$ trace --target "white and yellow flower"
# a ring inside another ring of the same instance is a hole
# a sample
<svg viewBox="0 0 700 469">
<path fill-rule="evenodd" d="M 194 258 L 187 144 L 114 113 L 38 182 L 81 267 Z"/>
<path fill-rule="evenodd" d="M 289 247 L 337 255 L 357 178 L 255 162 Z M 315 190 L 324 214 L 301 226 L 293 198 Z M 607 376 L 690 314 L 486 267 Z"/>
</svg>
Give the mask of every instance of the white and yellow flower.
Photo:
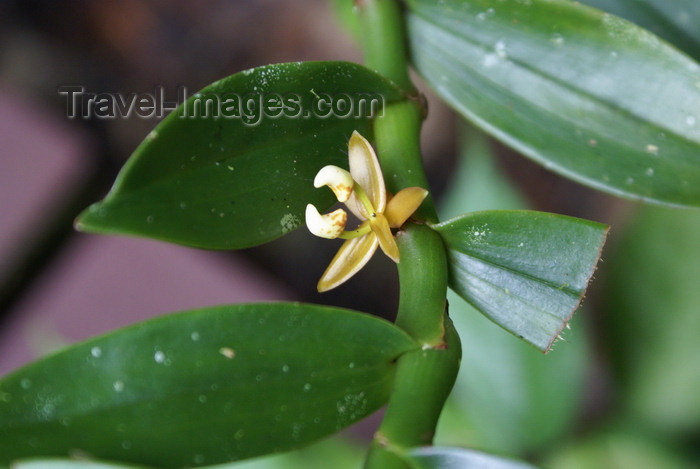
<svg viewBox="0 0 700 469">
<path fill-rule="evenodd" d="M 355 230 L 345 231 L 347 220 L 347 213 L 341 208 L 322 216 L 313 204 L 308 204 L 306 208 L 306 223 L 308 228 L 314 235 L 330 239 L 341 238 L 346 240 L 341 247 L 322 276 L 317 287 L 320 292 L 329 290 L 338 286 L 350 278 L 366 264 L 379 246 L 386 255 L 398 263 L 400 252 L 390 228 L 400 228 L 421 204 L 429 192 L 421 187 L 411 187 L 403 189 L 391 198 L 387 193 L 383 177 L 376 154 L 368 141 L 355 130 L 349 141 L 349 172 L 336 166 L 326 166 L 319 171 L 314 181 L 314 187 L 329 186 L 336 196 L 362 222 Z"/>
</svg>

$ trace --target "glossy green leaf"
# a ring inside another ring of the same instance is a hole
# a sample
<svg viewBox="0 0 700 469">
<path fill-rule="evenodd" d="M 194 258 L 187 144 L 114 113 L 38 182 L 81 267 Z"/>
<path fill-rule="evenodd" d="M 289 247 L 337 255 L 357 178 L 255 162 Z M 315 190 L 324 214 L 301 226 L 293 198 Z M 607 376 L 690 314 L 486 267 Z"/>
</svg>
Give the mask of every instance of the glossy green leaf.
<svg viewBox="0 0 700 469">
<path fill-rule="evenodd" d="M 12 469 L 136 469 L 143 468 L 145 466 L 121 465 L 90 460 L 50 459 L 32 459 L 18 462 L 13 462 Z"/>
<path fill-rule="evenodd" d="M 418 347 L 407 335 L 388 322 L 367 315 L 329 307 L 281 303 L 213 307 L 155 319 L 80 344 L 17 371 L 0 380 L 0 463 L 30 456 L 59 456 L 88 454 L 100 459 L 165 467 L 175 467 L 220 463 L 299 447 L 337 431 L 372 413 L 387 401 L 391 389 L 397 357 Z"/>
<path fill-rule="evenodd" d="M 485 211 L 467 214 L 433 226 L 442 236 L 448 249 L 451 288 L 496 323 L 543 351 L 547 351 L 577 308 L 598 260 L 608 229 L 602 224 L 559 215 L 528 211 Z"/>
<path fill-rule="evenodd" d="M 610 278 L 607 285 L 605 323 L 607 335 L 610 340 L 609 355 L 615 364 L 621 393 L 620 406 L 637 420 L 656 428 L 665 435 L 680 434 L 691 434 L 700 428 L 700 310 L 700 213 L 696 211 L 679 211 L 656 208 L 647 208 L 638 213 L 622 237 L 616 240 L 605 268 Z"/>
<path fill-rule="evenodd" d="M 329 461 L 332 461 L 333 469 L 360 469 L 364 460 L 366 449 L 361 442 L 339 436 L 326 439 L 307 447 L 291 452 L 275 455 L 234 463 L 229 469 L 298 469 L 321 468 L 327 466 Z"/>
<path fill-rule="evenodd" d="M 579 319 L 587 314 L 577 313 L 571 322 L 571 330 L 564 330 L 562 341 L 556 344 L 552 353 L 544 356 L 528 344 L 513 337 L 450 291 L 448 297 L 451 318 L 460 335 L 463 351 L 460 369 L 447 409 L 442 413 L 436 444 L 447 446 L 464 446 L 512 456 L 531 454 L 558 444 L 562 435 L 568 435 L 576 427 L 586 388 L 588 357 L 586 329 Z M 441 213 L 455 214 L 478 210 L 519 208 L 523 206 L 523 201 L 496 166 L 487 141 L 481 132 L 463 125 L 459 132 L 463 142 L 460 161 L 443 201 Z"/>
<path fill-rule="evenodd" d="M 650 31 L 679 48 L 697 60 L 700 59 L 700 29 L 698 25 L 700 21 L 700 3 L 696 0 L 676 0 L 672 1 L 664 0 L 585 0 L 582 2 L 589 5 L 624 18 Z"/>
<path fill-rule="evenodd" d="M 535 466 L 519 461 L 466 449 L 441 447 L 417 448 L 405 456 L 407 460 L 411 465 L 412 469 L 535 469 Z"/>
<path fill-rule="evenodd" d="M 309 62 L 265 66 L 238 73 L 214 83 L 193 96 L 152 131 L 129 159 L 106 198 L 83 211 L 76 226 L 84 231 L 138 235 L 199 247 L 218 249 L 238 249 L 267 242 L 303 224 L 303 214 L 307 203 L 315 203 L 320 210 L 330 207 L 335 200 L 330 190 L 313 188 L 313 178 L 322 166 L 332 164 L 347 167 L 347 142 L 354 129 L 371 138 L 371 109 L 381 116 L 383 105 L 403 99 L 400 91 L 390 81 L 359 65 L 341 62 Z M 203 111 L 208 106 L 219 112 Z M 372 99 L 379 107 L 371 108 Z"/>
<path fill-rule="evenodd" d="M 612 15 L 567 0 L 508 0 L 496 3 L 489 0 L 408 0 L 407 26 L 413 63 L 430 85 L 456 110 L 507 144 L 551 169 L 590 186 L 618 195 L 652 202 L 694 206 L 700 205 L 700 65 L 645 30 Z"/>
<path fill-rule="evenodd" d="M 217 469 L 305 469 L 322 467 L 332 460 L 334 469 L 357 469 L 361 467 L 365 456 L 365 449 L 357 442 L 339 436 L 329 438 L 304 448 L 289 452 L 251 459 L 223 465 L 216 465 Z M 13 462 L 12 469 L 140 469 L 148 466 L 119 465 L 91 460 L 49 459 L 31 459 Z"/>
</svg>

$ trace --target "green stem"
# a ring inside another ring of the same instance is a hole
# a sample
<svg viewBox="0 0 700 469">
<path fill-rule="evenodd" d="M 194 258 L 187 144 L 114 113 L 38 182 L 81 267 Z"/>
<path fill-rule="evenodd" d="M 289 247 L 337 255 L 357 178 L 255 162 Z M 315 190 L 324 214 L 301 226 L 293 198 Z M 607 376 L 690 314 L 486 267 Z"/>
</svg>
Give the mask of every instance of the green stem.
<svg viewBox="0 0 700 469">
<path fill-rule="evenodd" d="M 355 0 L 362 27 L 362 39 L 365 65 L 392 80 L 408 94 L 413 94 L 417 91 L 410 78 L 408 71 L 407 54 L 403 18 L 400 3 L 396 0 Z"/>
<path fill-rule="evenodd" d="M 383 421 L 376 433 L 365 464 L 365 469 L 405 469 L 406 465 L 401 457 L 409 448 L 431 444 L 440 413 L 455 381 L 459 367 L 461 355 L 461 347 L 459 338 L 449 318 L 445 317 L 445 341 L 440 349 L 430 348 L 409 353 L 399 358 L 394 386 Z"/>
<path fill-rule="evenodd" d="M 422 112 L 417 101 L 404 101 L 387 106 L 383 116 L 374 121 L 374 133 L 378 157 L 380 161 L 388 190 L 393 193 L 397 193 L 402 188 L 414 186 L 428 188 L 428 184 L 423 167 L 422 156 L 420 146 L 420 133 L 422 122 Z M 412 217 L 416 220 L 433 223 L 438 221 L 433 199 L 430 193 L 419 209 Z"/>
<path fill-rule="evenodd" d="M 446 313 L 447 263 L 444 245 L 438 233 L 421 223 L 438 221 L 433 199 L 428 197 L 397 237 L 401 258 L 399 265 L 400 299 L 396 324 L 422 345 L 422 349 L 404 355 L 398 359 L 396 378 L 385 416 L 375 436 L 366 461 L 365 469 L 408 469 L 402 456 L 409 448 L 431 444 L 440 413 L 456 378 L 461 354 L 459 339 Z M 409 99 L 385 107 L 384 115 L 374 121 L 374 137 L 387 188 L 393 194 L 406 187 L 417 186 L 428 188 L 420 150 L 420 131 L 424 114 L 418 94 L 409 77 L 403 16 L 399 0 L 356 0 L 362 27 L 363 44 L 366 64 L 403 88 Z"/>
<path fill-rule="evenodd" d="M 396 239 L 400 250 L 401 261 L 398 265 L 399 277 L 401 287 L 396 325 L 400 327 L 425 347 L 438 348 L 444 346 L 445 332 L 443 317 L 446 306 L 447 262 L 444 246 L 438 233 L 425 225 L 408 224 Z"/>
</svg>

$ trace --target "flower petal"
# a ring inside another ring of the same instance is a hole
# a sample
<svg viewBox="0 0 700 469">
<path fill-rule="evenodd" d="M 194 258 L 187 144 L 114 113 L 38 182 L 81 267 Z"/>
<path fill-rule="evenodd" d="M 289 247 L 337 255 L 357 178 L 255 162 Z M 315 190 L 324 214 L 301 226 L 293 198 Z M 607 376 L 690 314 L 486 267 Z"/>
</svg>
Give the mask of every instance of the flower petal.
<svg viewBox="0 0 700 469">
<path fill-rule="evenodd" d="M 367 234 L 359 237 L 346 240 L 340 248 L 319 281 L 317 287 L 319 292 L 327 291 L 336 287 L 345 282 L 361 269 L 369 260 L 377 249 L 378 243 L 378 239 L 374 232 L 370 232 Z"/>
<path fill-rule="evenodd" d="M 348 147 L 349 165 L 351 176 L 366 192 L 375 210 L 380 213 L 383 212 L 386 206 L 386 191 L 384 179 L 381 170 L 376 154 L 370 143 L 356 131 L 354 131 L 349 141 Z M 365 210 L 356 198 L 354 196 L 349 200 L 354 200 L 363 215 Z M 368 218 L 370 214 L 366 214 L 364 218 Z"/>
<path fill-rule="evenodd" d="M 344 230 L 347 220 L 347 213 L 342 209 L 338 209 L 325 215 L 321 215 L 313 204 L 307 204 L 305 217 L 307 227 L 312 234 L 323 238 L 334 239 L 341 235 Z"/>
<path fill-rule="evenodd" d="M 428 194 L 426 189 L 419 187 L 409 187 L 401 190 L 395 196 L 389 200 L 386 210 L 384 214 L 389 224 L 392 228 L 400 228 L 411 215 L 416 211 Z"/>
<path fill-rule="evenodd" d="M 314 187 L 319 188 L 325 185 L 329 186 L 336 196 L 339 202 L 346 202 L 352 193 L 354 184 L 351 174 L 347 171 L 337 166 L 331 165 L 327 165 L 318 172 L 314 180 Z"/>
<path fill-rule="evenodd" d="M 356 196 L 354 191 L 350 196 L 350 197 L 345 203 L 346 207 L 350 210 L 352 214 L 360 220 L 363 221 L 367 220 L 371 215 L 366 209 Z"/>
<path fill-rule="evenodd" d="M 390 228 L 389 224 L 385 216 L 381 214 L 377 214 L 375 218 L 370 219 L 370 223 L 373 233 L 375 233 L 378 239 L 379 245 L 384 253 L 395 262 L 399 263 L 399 250 Z"/>
</svg>

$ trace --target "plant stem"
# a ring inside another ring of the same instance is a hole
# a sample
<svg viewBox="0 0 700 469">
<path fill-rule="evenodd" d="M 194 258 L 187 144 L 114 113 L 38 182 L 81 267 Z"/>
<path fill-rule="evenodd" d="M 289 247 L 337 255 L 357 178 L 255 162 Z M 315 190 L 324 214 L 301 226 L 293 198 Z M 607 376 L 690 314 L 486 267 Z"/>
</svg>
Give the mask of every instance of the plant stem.
<svg viewBox="0 0 700 469">
<path fill-rule="evenodd" d="M 401 259 L 398 265 L 399 277 L 401 287 L 396 325 L 400 327 L 425 347 L 436 348 L 443 347 L 445 340 L 445 328 L 443 317 L 446 306 L 447 262 L 444 246 L 438 233 L 424 225 L 409 224 L 397 238 Z"/>
<path fill-rule="evenodd" d="M 409 76 L 407 62 L 407 54 L 402 10 L 397 0 L 354 0 L 360 17 L 364 57 L 365 65 L 392 80 L 408 94 L 415 94 L 416 90 Z"/>
<path fill-rule="evenodd" d="M 461 356 L 461 347 L 459 338 L 449 318 L 445 316 L 445 340 L 441 349 L 429 348 L 409 353 L 399 358 L 394 387 L 383 421 L 376 433 L 365 464 L 365 469 L 403 469 L 407 467 L 401 456 L 410 448 L 431 444 L 440 413 L 456 379 Z"/>
<path fill-rule="evenodd" d="M 422 349 L 401 356 L 398 361 L 396 378 L 385 416 L 374 438 L 365 465 L 365 469 L 409 469 L 403 455 L 409 448 L 431 444 L 440 413 L 456 378 L 461 354 L 459 339 L 446 313 L 447 263 L 444 245 L 438 233 L 420 222 L 438 222 L 433 200 L 428 197 L 397 238 L 401 257 L 399 265 L 400 299 L 396 324 L 422 345 Z M 394 193 L 405 187 L 416 186 L 428 188 L 422 162 L 419 136 L 424 113 L 409 74 L 402 11 L 398 0 L 355 0 L 360 16 L 366 64 L 403 88 L 409 99 L 385 107 L 383 116 L 374 121 L 374 137 L 388 190 Z"/>
<path fill-rule="evenodd" d="M 383 116 L 374 121 L 374 131 L 378 157 L 381 164 L 388 190 L 393 193 L 397 193 L 401 189 L 406 187 L 417 186 L 428 188 L 428 184 L 423 167 L 422 156 L 420 146 L 420 133 L 422 122 L 422 112 L 417 101 L 404 101 L 387 106 Z M 413 215 L 414 219 L 424 222 L 436 223 L 438 220 L 432 196 L 430 193 L 417 212 Z"/>
</svg>

